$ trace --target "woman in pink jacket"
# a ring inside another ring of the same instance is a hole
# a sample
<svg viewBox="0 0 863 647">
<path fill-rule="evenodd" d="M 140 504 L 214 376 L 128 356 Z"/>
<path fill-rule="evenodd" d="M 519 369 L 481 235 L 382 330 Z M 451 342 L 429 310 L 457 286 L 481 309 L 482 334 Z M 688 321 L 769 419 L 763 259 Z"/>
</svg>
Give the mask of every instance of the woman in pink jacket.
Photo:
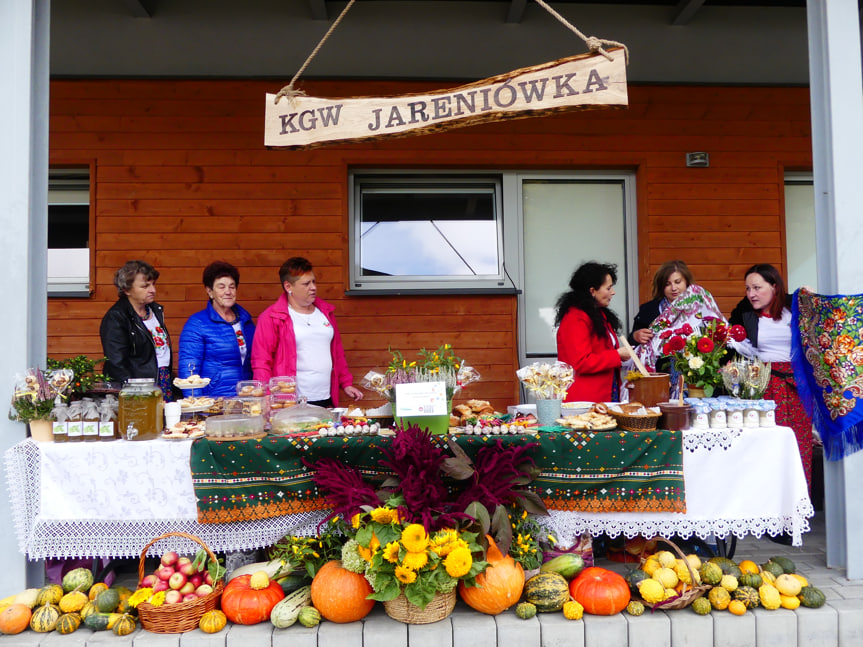
<svg viewBox="0 0 863 647">
<path fill-rule="evenodd" d="M 340 387 L 355 400 L 361 400 L 364 394 L 352 384 L 353 378 L 348 368 L 340 336 L 335 322 L 333 306 L 317 298 L 316 280 L 311 263 L 303 257 L 291 257 L 280 267 L 279 275 L 283 292 L 275 303 L 266 309 L 259 317 L 252 348 L 251 363 L 254 379 L 266 382 L 273 376 L 296 376 L 298 393 L 306 397 L 309 404 L 327 407 L 338 406 Z"/>
</svg>

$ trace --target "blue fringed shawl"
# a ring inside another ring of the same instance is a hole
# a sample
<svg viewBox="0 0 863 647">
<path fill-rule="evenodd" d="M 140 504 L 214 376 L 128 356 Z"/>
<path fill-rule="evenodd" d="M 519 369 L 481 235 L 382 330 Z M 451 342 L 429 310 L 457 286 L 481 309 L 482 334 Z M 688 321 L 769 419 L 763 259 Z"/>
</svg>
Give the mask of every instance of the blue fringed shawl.
<svg viewBox="0 0 863 647">
<path fill-rule="evenodd" d="M 824 444 L 825 456 L 828 460 L 839 460 L 863 448 L 863 405 L 857 406 L 863 392 L 863 295 L 818 295 L 802 288 L 794 293 L 792 301 L 792 347 L 791 358 L 798 394 Z"/>
</svg>

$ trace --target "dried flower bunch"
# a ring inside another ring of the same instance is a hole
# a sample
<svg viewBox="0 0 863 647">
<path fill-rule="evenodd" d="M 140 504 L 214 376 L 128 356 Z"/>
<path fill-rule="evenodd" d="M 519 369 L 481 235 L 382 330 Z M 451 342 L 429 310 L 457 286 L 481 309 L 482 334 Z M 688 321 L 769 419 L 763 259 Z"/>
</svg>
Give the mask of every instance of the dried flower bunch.
<svg viewBox="0 0 863 647">
<path fill-rule="evenodd" d="M 563 399 L 574 381 L 575 377 L 573 367 L 563 361 L 556 361 L 552 363 L 546 362 L 537 362 L 521 368 L 516 371 L 517 376 L 528 390 L 541 399 Z"/>
<path fill-rule="evenodd" d="M 465 365 L 463 360 L 456 355 L 450 344 L 444 344 L 435 350 L 419 349 L 417 360 L 409 360 L 398 350 L 388 349 L 391 355 L 391 359 L 384 373 L 372 371 L 365 376 L 362 383 L 364 387 L 382 395 L 392 402 L 395 397 L 395 386 L 399 384 L 443 381 L 446 385 L 447 399 L 451 400 L 453 395 L 469 384 L 480 379 L 478 372 L 472 367 Z"/>
<path fill-rule="evenodd" d="M 55 402 L 59 398 L 65 393 L 71 381 L 73 376 L 71 371 L 58 370 L 48 374 L 38 368 L 31 368 L 22 376 L 17 376 L 15 382 L 9 415 L 9 419 L 27 423 L 36 420 L 51 420 Z"/>
</svg>

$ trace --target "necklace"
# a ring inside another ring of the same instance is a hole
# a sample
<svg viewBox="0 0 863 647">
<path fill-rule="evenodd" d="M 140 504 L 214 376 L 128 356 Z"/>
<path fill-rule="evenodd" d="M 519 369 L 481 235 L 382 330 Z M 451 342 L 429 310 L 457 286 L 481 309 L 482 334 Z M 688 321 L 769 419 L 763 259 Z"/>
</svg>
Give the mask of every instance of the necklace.
<svg viewBox="0 0 863 647">
<path fill-rule="evenodd" d="M 301 313 L 297 311 L 292 308 L 292 312 L 299 317 L 300 321 L 304 322 L 307 326 L 311 327 L 312 323 L 312 319 L 315 313 L 314 309 L 310 314 Z"/>
</svg>

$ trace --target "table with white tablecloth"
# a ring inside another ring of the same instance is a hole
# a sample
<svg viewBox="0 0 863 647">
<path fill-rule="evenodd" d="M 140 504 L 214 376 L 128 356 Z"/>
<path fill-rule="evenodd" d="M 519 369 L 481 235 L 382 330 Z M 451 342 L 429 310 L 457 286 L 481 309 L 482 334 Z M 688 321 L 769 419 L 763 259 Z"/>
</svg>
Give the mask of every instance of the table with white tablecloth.
<svg viewBox="0 0 863 647">
<path fill-rule="evenodd" d="M 19 549 L 32 559 L 81 556 L 136 557 L 152 538 L 175 530 L 196 535 L 217 553 L 269 546 L 286 534 L 311 535 L 328 513 L 324 510 L 230 523 L 200 523 L 189 465 L 190 441 L 157 440 L 144 442 L 76 443 L 39 443 L 29 439 L 10 448 L 5 455 L 6 475 Z M 543 523 L 557 532 L 564 546 L 585 532 L 611 535 L 694 535 L 700 538 L 790 533 L 798 546 L 813 514 L 793 431 L 783 427 L 750 429 L 686 431 L 683 438 L 686 512 L 619 512 L 593 513 L 553 510 Z M 186 553 L 197 551 L 198 545 L 184 538 L 170 537 L 151 549 L 154 554 L 170 550 Z"/>
</svg>

